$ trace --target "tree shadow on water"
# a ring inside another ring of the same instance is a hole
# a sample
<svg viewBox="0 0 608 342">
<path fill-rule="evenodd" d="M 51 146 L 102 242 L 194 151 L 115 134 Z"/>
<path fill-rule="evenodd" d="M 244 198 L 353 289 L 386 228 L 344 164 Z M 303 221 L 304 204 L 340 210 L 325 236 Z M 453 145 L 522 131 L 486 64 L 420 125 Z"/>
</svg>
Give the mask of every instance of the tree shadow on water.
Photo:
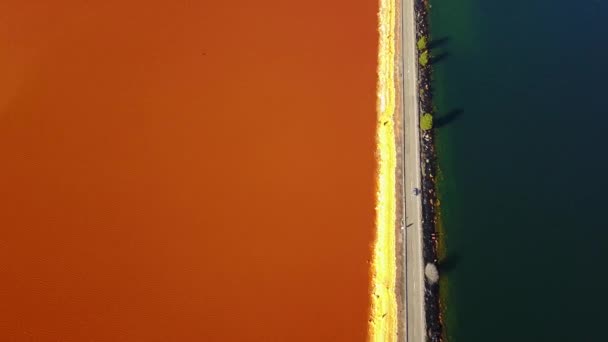
<svg viewBox="0 0 608 342">
<path fill-rule="evenodd" d="M 440 128 L 445 126 L 453 122 L 463 115 L 464 111 L 461 107 L 456 109 L 452 110 L 446 114 L 441 116 L 437 116 L 434 120 L 434 125 L 436 128 Z"/>
<path fill-rule="evenodd" d="M 454 254 L 449 254 L 445 257 L 439 261 L 437 267 L 440 273 L 448 274 L 455 269 L 460 262 L 461 262 L 462 258 L 458 253 L 452 253 Z"/>
<path fill-rule="evenodd" d="M 431 55 L 431 57 L 429 59 L 429 63 L 433 65 L 435 65 L 449 57 L 449 53 L 447 52 L 443 52 L 436 55 Z"/>
<path fill-rule="evenodd" d="M 441 37 L 436 39 L 432 39 L 428 44 L 428 47 L 430 50 L 441 47 L 449 43 L 450 39 L 450 38 L 446 36 L 447 37 Z"/>
</svg>

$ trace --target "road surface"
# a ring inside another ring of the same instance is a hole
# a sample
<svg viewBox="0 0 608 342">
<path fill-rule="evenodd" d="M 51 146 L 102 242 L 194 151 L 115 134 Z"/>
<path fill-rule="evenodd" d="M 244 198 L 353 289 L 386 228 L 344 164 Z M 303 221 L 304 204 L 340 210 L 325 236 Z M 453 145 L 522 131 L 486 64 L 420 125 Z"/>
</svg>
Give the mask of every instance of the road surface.
<svg viewBox="0 0 608 342">
<path fill-rule="evenodd" d="M 403 114 L 403 171 L 403 188 L 405 211 L 405 220 L 403 228 L 405 232 L 404 261 L 405 278 L 404 313 L 404 335 L 400 337 L 400 341 L 415 342 L 426 342 L 426 332 L 424 298 L 424 274 L 422 236 L 422 211 L 421 196 L 414 193 L 414 188 L 421 188 L 419 120 L 418 109 L 417 62 L 414 4 L 414 0 L 401 0 L 401 14 L 400 18 L 401 38 L 401 56 L 401 97 L 402 101 L 401 106 Z"/>
</svg>

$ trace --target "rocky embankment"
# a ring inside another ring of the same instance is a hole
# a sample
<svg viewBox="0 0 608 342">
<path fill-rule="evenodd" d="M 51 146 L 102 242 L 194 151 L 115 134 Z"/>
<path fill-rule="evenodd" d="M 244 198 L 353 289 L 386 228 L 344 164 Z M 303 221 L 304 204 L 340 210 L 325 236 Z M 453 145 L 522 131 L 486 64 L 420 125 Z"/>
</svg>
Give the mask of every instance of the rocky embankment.
<svg viewBox="0 0 608 342">
<path fill-rule="evenodd" d="M 437 280 L 437 234 L 436 230 L 438 202 L 436 190 L 436 158 L 433 129 L 421 130 L 421 157 L 422 183 L 421 188 L 422 204 L 423 254 L 426 276 L 425 297 L 427 332 L 429 341 L 436 342 L 443 341 L 442 330 L 442 317 L 439 293 L 439 284 Z M 419 103 L 420 116 L 424 113 L 433 114 L 432 96 L 431 87 L 432 57 L 428 57 L 428 51 L 426 47 L 419 50 L 419 58 L 426 50 L 428 62 L 419 61 L 418 75 Z M 416 41 L 424 37 L 427 42 L 429 40 L 428 21 L 428 0 L 415 0 L 416 28 Z"/>
</svg>

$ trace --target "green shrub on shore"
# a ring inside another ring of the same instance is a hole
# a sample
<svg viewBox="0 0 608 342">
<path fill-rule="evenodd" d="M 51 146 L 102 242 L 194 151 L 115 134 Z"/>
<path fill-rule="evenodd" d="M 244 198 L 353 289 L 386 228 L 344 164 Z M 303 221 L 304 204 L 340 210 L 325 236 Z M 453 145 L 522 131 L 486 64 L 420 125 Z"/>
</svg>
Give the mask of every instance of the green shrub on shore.
<svg viewBox="0 0 608 342">
<path fill-rule="evenodd" d="M 432 115 L 428 113 L 424 113 L 421 118 L 420 122 L 420 126 L 423 131 L 426 131 L 432 129 L 433 125 L 433 119 Z"/>
<path fill-rule="evenodd" d="M 426 36 L 422 36 L 417 42 L 417 47 L 419 51 L 421 51 L 426 50 L 427 46 L 427 40 Z"/>
<path fill-rule="evenodd" d="M 428 51 L 424 51 L 419 57 L 419 61 L 420 65 L 424 67 L 425 66 L 427 65 L 429 60 Z"/>
</svg>

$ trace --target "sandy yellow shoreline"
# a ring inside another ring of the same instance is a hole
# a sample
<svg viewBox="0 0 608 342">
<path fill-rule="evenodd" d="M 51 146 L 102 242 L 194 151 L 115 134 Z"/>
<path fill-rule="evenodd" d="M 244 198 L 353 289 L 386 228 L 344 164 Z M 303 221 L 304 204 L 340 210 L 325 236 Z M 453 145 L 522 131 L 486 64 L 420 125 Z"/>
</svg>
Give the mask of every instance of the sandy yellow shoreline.
<svg viewBox="0 0 608 342">
<path fill-rule="evenodd" d="M 396 107 L 395 84 L 395 50 L 396 4 L 394 0 L 379 0 L 379 48 L 378 65 L 377 74 L 378 78 L 377 91 L 377 154 L 376 235 L 373 251 L 372 272 L 371 312 L 369 330 L 370 341 L 385 341 L 390 342 L 397 341 L 397 304 L 395 287 L 397 266 L 396 261 L 395 225 L 397 212 L 396 199 L 396 166 L 395 111 Z"/>
</svg>

